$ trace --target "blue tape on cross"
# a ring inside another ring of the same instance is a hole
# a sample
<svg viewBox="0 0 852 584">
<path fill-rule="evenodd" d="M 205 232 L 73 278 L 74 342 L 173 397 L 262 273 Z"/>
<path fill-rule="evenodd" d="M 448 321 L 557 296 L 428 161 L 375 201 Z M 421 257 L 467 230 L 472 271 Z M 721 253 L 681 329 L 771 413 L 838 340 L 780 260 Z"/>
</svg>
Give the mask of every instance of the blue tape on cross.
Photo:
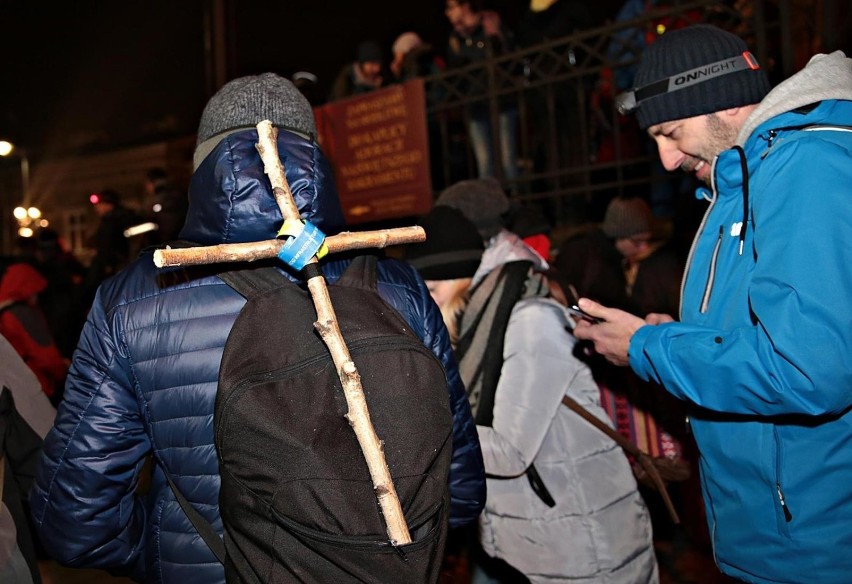
<svg viewBox="0 0 852 584">
<path fill-rule="evenodd" d="M 310 222 L 305 222 L 304 227 L 298 234 L 292 237 L 287 241 L 279 252 L 278 257 L 296 270 L 301 270 L 313 256 L 317 254 L 323 243 L 326 235 L 318 228 Z"/>
</svg>

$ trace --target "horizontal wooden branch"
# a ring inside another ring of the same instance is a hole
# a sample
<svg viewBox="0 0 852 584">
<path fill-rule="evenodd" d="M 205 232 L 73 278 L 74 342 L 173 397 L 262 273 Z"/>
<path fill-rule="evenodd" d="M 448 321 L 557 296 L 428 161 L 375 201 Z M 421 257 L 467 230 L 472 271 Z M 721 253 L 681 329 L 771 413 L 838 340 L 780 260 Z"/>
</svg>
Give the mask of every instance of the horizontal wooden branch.
<svg viewBox="0 0 852 584">
<path fill-rule="evenodd" d="M 184 248 L 164 248 L 155 251 L 153 260 L 157 268 L 232 262 L 247 262 L 276 257 L 287 240 L 274 239 L 265 241 Z M 343 251 L 356 249 L 379 248 L 425 241 L 426 236 L 422 227 L 413 226 L 399 228 L 358 232 L 345 232 L 327 237 L 325 242 L 331 254 Z"/>
</svg>

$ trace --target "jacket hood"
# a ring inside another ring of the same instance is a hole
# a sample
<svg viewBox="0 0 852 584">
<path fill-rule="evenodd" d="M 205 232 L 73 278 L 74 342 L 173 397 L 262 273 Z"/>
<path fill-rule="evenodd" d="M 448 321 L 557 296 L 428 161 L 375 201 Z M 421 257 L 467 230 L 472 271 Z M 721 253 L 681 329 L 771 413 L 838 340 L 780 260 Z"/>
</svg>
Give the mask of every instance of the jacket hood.
<svg viewBox="0 0 852 584">
<path fill-rule="evenodd" d="M 836 51 L 830 54 L 818 54 L 812 57 L 805 68 L 778 85 L 765 97 L 746 121 L 737 138 L 737 144 L 743 145 L 756 128 L 766 121 L 786 112 L 825 100 L 852 100 L 852 59 L 846 57 L 842 51 Z"/>
<path fill-rule="evenodd" d="M 17 263 L 9 266 L 6 270 L 0 281 L 0 301 L 17 301 L 26 300 L 35 295 L 43 291 L 46 287 L 47 283 L 45 279 L 36 269 L 25 263 Z"/>
<path fill-rule="evenodd" d="M 185 224 L 179 238 L 204 245 L 270 240 L 275 238 L 283 220 L 259 154 L 255 147 L 259 137 L 255 128 L 226 136 L 198 167 L 192 177 L 189 189 L 189 207 Z M 331 168 L 317 144 L 310 140 L 288 131 L 279 128 L 277 143 L 280 158 L 285 169 L 285 175 L 302 218 L 314 224 L 327 234 L 338 233 L 345 224 Z"/>
<path fill-rule="evenodd" d="M 549 269 L 549 264 L 535 251 L 530 247 L 516 234 L 504 229 L 489 241 L 479 266 L 473 278 L 471 287 L 473 287 L 495 269 L 509 262 L 525 260 L 532 262 L 534 270 L 541 272 Z"/>
</svg>

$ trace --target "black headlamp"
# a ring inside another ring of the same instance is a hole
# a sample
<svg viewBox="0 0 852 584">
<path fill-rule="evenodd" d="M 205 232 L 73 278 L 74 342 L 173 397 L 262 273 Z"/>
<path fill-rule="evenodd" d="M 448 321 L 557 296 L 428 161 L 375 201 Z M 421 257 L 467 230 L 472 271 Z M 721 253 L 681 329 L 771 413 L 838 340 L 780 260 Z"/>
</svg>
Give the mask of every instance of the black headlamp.
<svg viewBox="0 0 852 584">
<path fill-rule="evenodd" d="M 644 101 L 668 93 L 696 85 L 717 77 L 744 70 L 756 70 L 760 69 L 758 62 L 748 50 L 740 55 L 728 58 L 679 73 L 631 91 L 624 92 L 616 96 L 615 103 L 618 112 L 623 115 L 633 112 Z"/>
</svg>

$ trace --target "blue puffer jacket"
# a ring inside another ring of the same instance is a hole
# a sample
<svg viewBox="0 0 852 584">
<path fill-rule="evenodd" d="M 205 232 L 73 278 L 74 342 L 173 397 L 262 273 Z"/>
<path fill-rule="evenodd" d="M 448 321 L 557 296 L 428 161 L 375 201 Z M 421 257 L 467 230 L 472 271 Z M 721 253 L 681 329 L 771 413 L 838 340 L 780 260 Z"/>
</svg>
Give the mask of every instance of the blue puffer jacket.
<svg viewBox="0 0 852 584">
<path fill-rule="evenodd" d="M 838 53 L 818 60 L 770 93 L 750 119 L 753 129 L 739 148 L 723 151 L 714 163 L 714 198 L 695 241 L 683 289 L 681 323 L 642 327 L 630 341 L 630 364 L 640 375 L 662 383 L 670 392 L 695 404 L 690 421 L 699 450 L 703 490 L 716 561 L 724 572 L 746 582 L 844 584 L 852 581 L 852 402 L 852 178 L 852 61 Z M 835 94 L 846 99 L 820 99 Z"/>
<path fill-rule="evenodd" d="M 100 287 L 74 357 L 65 393 L 54 427 L 47 437 L 35 487 L 31 495 L 33 517 L 45 549 L 60 562 L 69 566 L 107 568 L 149 582 L 191 584 L 224 583 L 224 570 L 193 528 L 164 480 L 164 467 L 193 506 L 222 533 L 218 510 L 219 478 L 213 438 L 213 412 L 219 366 L 226 338 L 245 300 L 215 276 L 217 266 L 158 271 L 149 252 Z M 226 137 L 195 172 L 190 189 L 190 209 L 180 237 L 204 245 L 273 239 L 282 220 L 255 148 L 256 130 L 249 130 Z M 440 359 L 448 375 L 454 419 L 453 456 L 450 474 L 451 526 L 460 526 L 477 518 L 485 501 L 485 478 L 477 435 L 440 313 L 415 270 L 397 260 L 381 260 L 378 267 L 379 293 L 407 319 L 412 329 Z M 343 224 L 330 169 L 316 144 L 283 130 L 279 132 L 278 147 L 301 215 L 331 234 Z M 137 493 L 137 483 L 148 455 L 153 455 L 153 473 L 146 494 Z M 328 261 L 323 270 L 330 281 L 337 280 L 347 262 Z"/>
</svg>

